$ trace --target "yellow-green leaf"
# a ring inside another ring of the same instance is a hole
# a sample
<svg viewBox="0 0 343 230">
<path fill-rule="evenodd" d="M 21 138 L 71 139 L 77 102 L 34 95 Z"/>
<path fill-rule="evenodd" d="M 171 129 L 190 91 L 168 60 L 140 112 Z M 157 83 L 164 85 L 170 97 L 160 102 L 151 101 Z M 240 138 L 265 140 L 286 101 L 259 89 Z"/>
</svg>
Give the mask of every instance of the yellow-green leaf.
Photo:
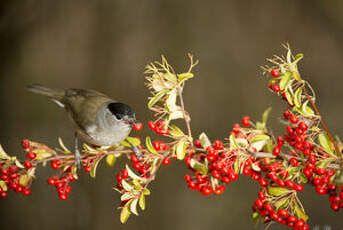
<svg viewBox="0 0 343 230">
<path fill-rule="evenodd" d="M 127 142 L 129 142 L 133 145 L 135 146 L 139 146 L 141 143 L 140 139 L 136 137 L 128 137 L 123 141 L 122 140 L 121 145 L 128 147 L 132 148 L 131 147 L 131 145 Z"/>
<path fill-rule="evenodd" d="M 178 127 L 175 125 L 170 125 L 169 130 L 169 134 L 173 136 L 174 137 L 175 137 L 179 138 L 184 136 L 184 134 L 182 130 Z"/>
<path fill-rule="evenodd" d="M 146 205 L 145 198 L 144 194 L 142 193 L 139 200 L 139 205 L 142 210 L 145 210 Z"/>
<path fill-rule="evenodd" d="M 267 122 L 269 115 L 272 110 L 272 107 L 269 107 L 263 112 L 262 117 L 262 123 L 265 125 Z"/>
<path fill-rule="evenodd" d="M 143 190 L 143 194 L 146 195 L 150 195 L 151 193 L 149 189 L 148 188 L 144 188 Z"/>
<path fill-rule="evenodd" d="M 194 77 L 194 74 L 192 73 L 186 72 L 188 73 L 184 73 L 178 74 L 178 78 L 179 82 L 184 81 L 182 80 L 187 80 Z"/>
<path fill-rule="evenodd" d="M 72 153 L 64 144 L 61 138 L 59 137 L 58 136 L 58 141 L 60 146 L 65 153 L 67 154 L 71 154 Z"/>
<path fill-rule="evenodd" d="M 176 149 L 176 151 L 177 159 L 181 160 L 184 159 L 186 152 L 186 141 L 184 140 L 185 141 L 181 141 L 177 144 Z"/>
<path fill-rule="evenodd" d="M 296 203 L 295 203 L 293 207 L 293 210 L 299 219 L 302 219 L 306 221 L 308 218 L 308 217 L 305 213 L 303 209 Z"/>
<path fill-rule="evenodd" d="M 324 150 L 328 153 L 332 155 L 333 155 L 332 143 L 326 134 L 322 133 L 321 132 L 318 136 L 319 143 Z"/>
<path fill-rule="evenodd" d="M 137 199 L 133 199 L 130 203 L 130 210 L 133 214 L 138 215 L 137 209 L 138 197 Z"/>
<path fill-rule="evenodd" d="M 94 162 L 96 163 L 93 163 L 91 167 L 90 176 L 94 178 L 96 177 L 96 173 L 97 167 L 101 159 L 98 159 Z"/>
<path fill-rule="evenodd" d="M 122 224 L 126 223 L 131 214 L 131 213 L 128 207 L 126 206 L 124 207 L 123 207 L 120 215 L 120 219 L 121 223 L 124 223 Z"/>
<path fill-rule="evenodd" d="M 285 188 L 279 187 L 275 187 L 269 186 L 268 189 L 269 194 L 273 195 L 274 196 L 281 196 L 287 193 L 291 192 L 292 191 Z"/>
<path fill-rule="evenodd" d="M 236 139 L 234 134 L 232 134 L 229 136 L 230 148 L 231 148 L 235 149 L 239 147 L 237 143 L 236 144 Z"/>
<path fill-rule="evenodd" d="M 263 134 L 259 134 L 255 136 L 254 137 L 251 141 L 251 143 L 262 141 L 266 141 L 270 139 L 271 138 L 267 135 Z"/>
<path fill-rule="evenodd" d="M 1 180 L 0 181 L 0 189 L 1 187 L 3 191 L 7 191 L 7 186 L 5 181 Z"/>
<path fill-rule="evenodd" d="M 283 90 L 287 88 L 289 84 L 291 79 L 292 79 L 291 74 L 290 72 L 286 72 L 282 77 L 281 81 L 280 82 L 280 89 Z"/>
<path fill-rule="evenodd" d="M 307 106 L 307 105 L 309 102 L 309 100 L 308 100 L 304 102 L 302 106 L 302 110 L 304 115 L 306 116 L 310 116 L 314 115 L 314 112 L 311 107 Z"/>
<path fill-rule="evenodd" d="M 108 166 L 113 167 L 116 161 L 116 158 L 114 154 L 110 154 L 106 156 L 106 162 Z"/>
<path fill-rule="evenodd" d="M 151 139 L 148 135 L 146 138 L 146 146 L 150 152 L 154 154 L 158 154 L 158 153 L 155 149 L 152 144 Z"/>
<path fill-rule="evenodd" d="M 9 156 L 4 150 L 0 144 L 0 159 L 9 159 L 10 157 Z"/>
<path fill-rule="evenodd" d="M 200 134 L 199 139 L 203 148 L 205 149 L 209 146 L 211 146 L 211 142 L 207 135 L 203 132 L 203 133 Z"/>
<path fill-rule="evenodd" d="M 126 180 L 122 180 L 122 185 L 124 189 L 124 190 L 128 191 L 132 191 L 134 187 L 132 186 L 134 185 L 129 184 Z"/>
<path fill-rule="evenodd" d="M 196 160 L 192 158 L 190 162 L 190 164 L 191 168 L 195 170 L 197 172 L 203 175 L 206 175 L 208 173 L 208 169 L 206 165 L 201 163 Z"/>
<path fill-rule="evenodd" d="M 176 104 L 177 94 L 177 93 L 176 89 L 171 90 L 168 94 L 168 97 L 165 104 L 167 107 L 168 111 L 173 112 L 177 110 L 178 108 Z"/>
<path fill-rule="evenodd" d="M 158 102 L 161 98 L 165 96 L 168 91 L 169 90 L 162 90 L 156 94 L 150 99 L 148 103 L 148 107 L 150 108 Z"/>
<path fill-rule="evenodd" d="M 26 186 L 31 179 L 31 177 L 26 174 L 22 174 L 24 175 L 21 175 L 19 180 L 19 184 L 23 186 Z"/>
<path fill-rule="evenodd" d="M 302 88 L 304 87 L 299 87 L 296 91 L 294 97 L 294 103 L 296 107 L 301 108 L 302 103 L 301 102 L 301 98 Z"/>
<path fill-rule="evenodd" d="M 143 182 L 143 183 L 146 182 L 147 179 L 139 176 L 132 171 L 128 165 L 126 165 L 126 169 L 128 172 L 128 176 L 133 179 Z"/>
</svg>

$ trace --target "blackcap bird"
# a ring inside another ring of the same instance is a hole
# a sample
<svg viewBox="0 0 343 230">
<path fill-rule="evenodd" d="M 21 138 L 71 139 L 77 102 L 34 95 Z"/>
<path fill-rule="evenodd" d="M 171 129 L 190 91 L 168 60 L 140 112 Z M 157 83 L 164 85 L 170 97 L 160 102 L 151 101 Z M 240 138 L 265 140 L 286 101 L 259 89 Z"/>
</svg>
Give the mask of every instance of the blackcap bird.
<svg viewBox="0 0 343 230">
<path fill-rule="evenodd" d="M 32 84 L 28 86 L 28 90 L 32 92 L 46 96 L 60 106 L 65 108 L 75 127 L 75 162 L 79 167 L 81 157 L 78 148 L 78 135 L 80 136 L 88 143 L 94 144 L 98 146 L 110 146 L 121 143 L 129 134 L 132 128 L 132 126 L 136 121 L 135 114 L 131 107 L 123 103 L 117 102 L 111 99 L 107 96 L 94 90 L 82 89 L 53 89 L 37 84 Z M 135 153 L 140 157 L 140 151 L 130 143 Z"/>
</svg>

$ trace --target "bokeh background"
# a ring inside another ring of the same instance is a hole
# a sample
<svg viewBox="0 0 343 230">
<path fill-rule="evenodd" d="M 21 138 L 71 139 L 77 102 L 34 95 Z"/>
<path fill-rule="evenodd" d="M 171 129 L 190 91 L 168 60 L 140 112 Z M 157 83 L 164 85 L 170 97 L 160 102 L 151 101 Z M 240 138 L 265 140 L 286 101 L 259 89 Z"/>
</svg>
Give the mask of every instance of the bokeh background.
<svg viewBox="0 0 343 230">
<path fill-rule="evenodd" d="M 24 154 L 20 147 L 21 138 L 28 138 L 57 147 L 57 137 L 62 137 L 68 145 L 72 146 L 73 131 L 64 111 L 44 98 L 25 91 L 26 84 L 36 82 L 55 87 L 93 88 L 133 106 L 139 119 L 146 122 L 152 117 L 146 106 L 149 93 L 145 87 L 143 73 L 145 65 L 165 54 L 177 71 L 182 72 L 188 67 L 187 52 L 191 52 L 200 60 L 200 64 L 195 70 L 196 77 L 189 82 L 184 93 L 186 106 L 192 117 L 192 125 L 195 135 L 205 130 L 212 139 L 227 137 L 233 123 L 240 121 L 244 114 L 258 120 L 265 107 L 274 106 L 270 122 L 276 133 L 280 132 L 279 117 L 285 106 L 279 99 L 268 92 L 265 79 L 258 68 L 265 63 L 265 57 L 284 52 L 281 43 L 290 42 L 294 51 L 304 53 L 305 57 L 300 66 L 303 76 L 311 82 L 319 96 L 318 103 L 324 117 L 333 133 L 343 136 L 342 108 L 343 16 L 343 1 L 308 1 L 292 0 L 282 1 L 249 1 L 145 0 L 54 1 L 50 0 L 0 0 L 0 142 L 9 153 L 24 158 Z M 258 191 L 256 186 L 244 177 L 229 186 L 221 197 L 204 197 L 187 189 L 183 177 L 187 170 L 182 163 L 176 162 L 167 167 L 163 167 L 151 187 L 152 195 L 147 198 L 147 209 L 138 217 L 132 217 L 125 226 L 119 223 L 119 194 L 110 189 L 115 184 L 114 176 L 125 163 L 122 159 L 113 170 L 101 164 L 95 181 L 87 175 L 82 175 L 79 181 L 72 184 L 73 189 L 70 199 L 64 202 L 58 200 L 56 191 L 46 184 L 46 178 L 54 172 L 47 168 L 40 168 L 30 198 L 12 194 L 6 199 L 0 201 L 1 229 L 102 229 L 171 229 L 252 229 L 251 206 Z M 333 229 L 343 229 L 342 212 L 335 213 L 329 209 L 328 197 L 319 197 L 310 185 L 301 196 L 311 218 L 308 224 L 322 228 L 327 224 Z M 270 229 L 287 229 L 279 224 Z M 135 135 L 146 135 L 144 131 Z"/>
</svg>

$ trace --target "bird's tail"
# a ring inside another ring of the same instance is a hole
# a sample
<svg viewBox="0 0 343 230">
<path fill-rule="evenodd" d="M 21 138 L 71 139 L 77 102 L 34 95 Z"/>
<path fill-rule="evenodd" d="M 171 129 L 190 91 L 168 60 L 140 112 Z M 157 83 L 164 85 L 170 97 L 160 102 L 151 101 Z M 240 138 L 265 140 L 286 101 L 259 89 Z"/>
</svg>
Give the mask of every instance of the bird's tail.
<svg viewBox="0 0 343 230">
<path fill-rule="evenodd" d="M 46 96 L 55 101 L 57 101 L 61 102 L 61 101 L 65 95 L 65 90 L 59 89 L 53 89 L 43 86 L 39 84 L 31 84 L 27 86 L 27 89 L 32 92 L 35 93 Z"/>
</svg>

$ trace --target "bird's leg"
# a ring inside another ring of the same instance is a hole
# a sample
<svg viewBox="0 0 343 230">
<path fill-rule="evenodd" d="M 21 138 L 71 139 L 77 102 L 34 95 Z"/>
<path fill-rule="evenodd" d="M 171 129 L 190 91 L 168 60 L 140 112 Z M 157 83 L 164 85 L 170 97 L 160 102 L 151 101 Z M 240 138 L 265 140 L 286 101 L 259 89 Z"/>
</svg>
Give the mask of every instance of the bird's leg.
<svg viewBox="0 0 343 230">
<path fill-rule="evenodd" d="M 126 140 L 129 144 L 131 147 L 133 151 L 137 156 L 140 161 L 142 158 L 142 154 L 140 150 L 135 146 L 127 139 Z"/>
<path fill-rule="evenodd" d="M 74 143 L 75 159 L 75 165 L 79 168 L 80 168 L 81 162 L 81 157 L 78 144 L 78 137 L 77 132 L 75 132 L 74 139 Z"/>
</svg>

